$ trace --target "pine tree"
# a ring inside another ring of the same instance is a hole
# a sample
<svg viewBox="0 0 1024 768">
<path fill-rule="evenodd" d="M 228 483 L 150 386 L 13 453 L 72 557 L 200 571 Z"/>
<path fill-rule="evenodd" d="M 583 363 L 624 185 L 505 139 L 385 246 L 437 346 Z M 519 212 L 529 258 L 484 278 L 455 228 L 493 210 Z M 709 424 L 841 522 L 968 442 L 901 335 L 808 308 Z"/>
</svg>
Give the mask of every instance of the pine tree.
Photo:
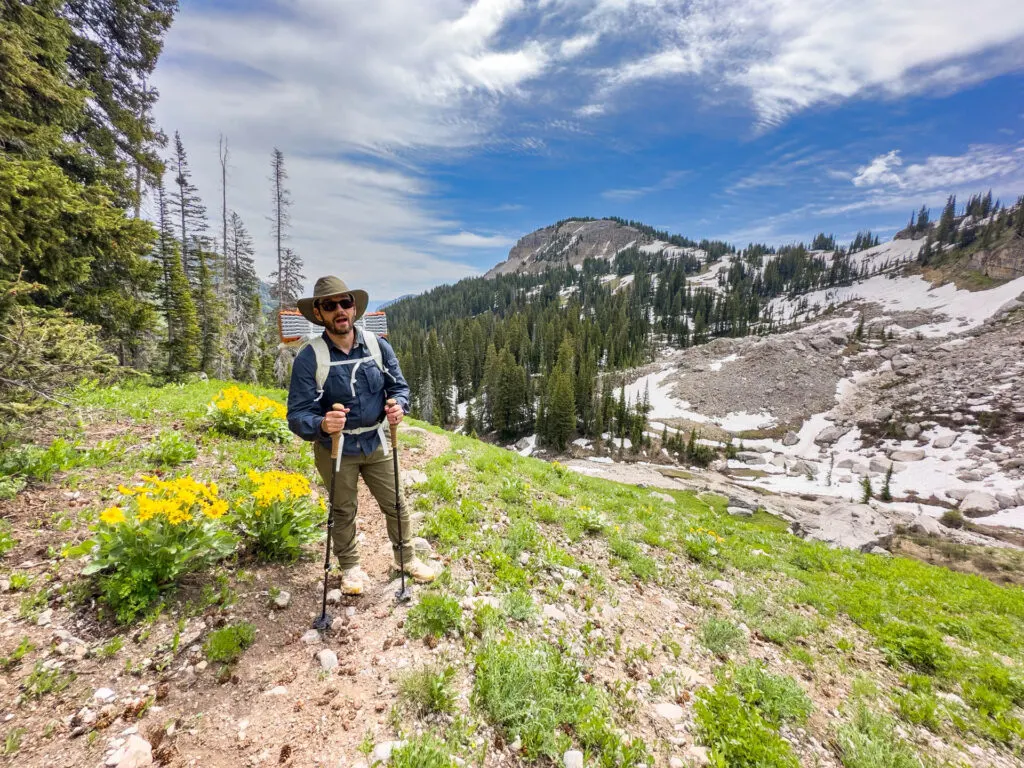
<svg viewBox="0 0 1024 768">
<path fill-rule="evenodd" d="M 285 308 L 287 299 L 290 294 L 287 282 L 292 273 L 286 262 L 288 257 L 283 246 L 288 237 L 287 231 L 290 223 L 290 213 L 291 199 L 290 192 L 285 185 L 288 176 L 285 167 L 283 153 L 276 147 L 272 150 L 271 165 L 272 201 L 272 233 L 276 246 L 277 269 L 274 273 L 276 280 L 276 291 L 274 295 L 278 303 L 278 310 Z M 298 268 L 301 270 L 301 260 Z"/>
<path fill-rule="evenodd" d="M 419 392 L 419 410 L 420 418 L 429 423 L 435 423 L 434 418 L 434 391 L 431 368 L 428 361 L 425 377 L 422 386 Z"/>
<path fill-rule="evenodd" d="M 259 356 L 262 336 L 264 332 L 259 285 L 254 266 L 254 252 L 252 240 L 240 216 L 234 210 L 229 217 L 227 256 L 227 273 L 230 286 L 229 350 L 233 378 L 245 381 L 258 381 Z"/>
<path fill-rule="evenodd" d="M 277 303 L 279 308 L 295 308 L 306 278 L 302 273 L 303 263 L 302 258 L 290 248 L 285 246 L 280 258 L 283 274 L 276 270 L 270 273 L 270 277 L 274 284 L 271 289 L 271 296 Z"/>
<path fill-rule="evenodd" d="M 206 209 L 202 203 L 196 187 L 192 184 L 187 155 L 180 133 L 176 131 L 174 135 L 174 153 L 170 161 L 171 171 L 174 175 L 174 190 L 171 195 L 170 208 L 175 214 L 178 226 L 179 247 L 186 276 L 195 291 L 199 287 L 199 256 L 198 251 L 207 230 Z"/>
</svg>

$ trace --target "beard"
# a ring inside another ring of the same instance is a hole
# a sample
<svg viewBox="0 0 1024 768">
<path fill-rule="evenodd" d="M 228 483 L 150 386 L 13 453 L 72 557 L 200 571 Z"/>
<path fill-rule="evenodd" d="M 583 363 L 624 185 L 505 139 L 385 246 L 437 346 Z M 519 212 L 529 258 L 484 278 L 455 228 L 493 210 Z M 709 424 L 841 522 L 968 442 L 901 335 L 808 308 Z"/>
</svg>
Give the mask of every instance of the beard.
<svg viewBox="0 0 1024 768">
<path fill-rule="evenodd" d="M 341 314 L 333 318 L 332 318 L 327 328 L 334 333 L 340 335 L 344 335 L 352 331 L 353 326 L 349 317 L 345 314 Z"/>
</svg>

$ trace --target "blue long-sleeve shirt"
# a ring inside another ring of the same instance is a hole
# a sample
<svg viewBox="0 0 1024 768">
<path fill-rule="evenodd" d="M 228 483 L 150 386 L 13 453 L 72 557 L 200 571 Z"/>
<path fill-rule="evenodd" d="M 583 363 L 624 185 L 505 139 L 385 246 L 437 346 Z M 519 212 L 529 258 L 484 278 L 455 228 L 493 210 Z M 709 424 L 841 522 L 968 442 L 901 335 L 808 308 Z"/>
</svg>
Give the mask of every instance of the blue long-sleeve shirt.
<svg viewBox="0 0 1024 768">
<path fill-rule="evenodd" d="M 326 447 L 330 446 L 330 437 L 320 430 L 323 418 L 336 402 L 350 409 L 346 419 L 346 430 L 378 424 L 385 418 L 384 408 L 387 398 L 394 398 L 408 414 L 410 390 L 393 349 L 385 339 L 378 339 L 382 361 L 389 375 L 385 375 L 373 360 L 362 340 L 362 330 L 358 328 L 356 340 L 348 354 L 336 347 L 327 334 L 323 334 L 332 362 L 365 358 L 356 371 L 355 392 L 351 391 L 351 365 L 332 366 L 325 382 L 323 395 L 319 400 L 315 378 L 316 364 L 315 351 L 309 346 L 303 348 L 294 361 L 288 397 L 288 423 L 291 430 L 303 439 L 309 441 L 317 440 Z M 372 454 L 380 444 L 380 438 L 376 430 L 356 435 L 345 435 L 343 455 Z"/>
</svg>

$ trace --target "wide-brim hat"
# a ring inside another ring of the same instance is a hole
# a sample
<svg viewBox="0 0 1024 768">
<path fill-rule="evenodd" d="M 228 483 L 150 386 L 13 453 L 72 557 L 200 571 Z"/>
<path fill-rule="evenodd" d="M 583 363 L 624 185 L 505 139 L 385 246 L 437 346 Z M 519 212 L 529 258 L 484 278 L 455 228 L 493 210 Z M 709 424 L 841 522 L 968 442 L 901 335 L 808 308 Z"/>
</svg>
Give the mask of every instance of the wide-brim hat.
<svg viewBox="0 0 1024 768">
<path fill-rule="evenodd" d="M 314 325 L 323 326 L 322 322 L 316 319 L 313 310 L 315 302 L 319 299 L 348 293 L 352 295 L 356 303 L 356 320 L 362 317 L 366 310 L 369 298 L 366 291 L 358 289 L 349 289 L 344 281 L 335 276 L 326 276 L 318 279 L 315 284 L 312 296 L 298 299 L 297 308 L 306 319 Z"/>
</svg>

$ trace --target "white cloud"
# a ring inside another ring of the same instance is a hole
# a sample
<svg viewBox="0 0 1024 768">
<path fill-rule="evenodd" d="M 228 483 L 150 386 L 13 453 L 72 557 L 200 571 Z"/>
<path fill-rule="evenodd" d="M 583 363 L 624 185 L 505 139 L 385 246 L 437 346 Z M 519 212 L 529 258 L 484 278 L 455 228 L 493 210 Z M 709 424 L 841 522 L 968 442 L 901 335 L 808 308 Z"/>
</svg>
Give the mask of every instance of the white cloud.
<svg viewBox="0 0 1024 768">
<path fill-rule="evenodd" d="M 624 84 L 642 80 L 702 76 L 705 85 L 716 94 L 730 87 L 746 94 L 763 126 L 778 124 L 797 111 L 862 95 L 899 96 L 931 90 L 950 90 L 1024 67 L 1024 3 L 1009 3 L 1004 0 L 976 0 L 967 11 L 959 0 L 863 0 L 853 3 L 830 0 L 668 0 L 654 5 L 648 0 L 604 0 L 597 3 L 589 19 L 603 30 L 617 26 L 648 34 L 653 49 L 605 70 L 604 95 Z"/>
<path fill-rule="evenodd" d="M 893 150 L 884 155 L 877 156 L 867 165 L 859 168 L 851 183 L 858 187 L 894 184 L 900 185 L 901 181 L 900 176 L 893 170 L 902 166 L 899 150 Z"/>
<path fill-rule="evenodd" d="M 893 188 L 908 192 L 926 192 L 930 190 L 959 189 L 971 184 L 982 184 L 1024 173 L 1024 145 L 1013 146 L 993 145 L 971 145 L 964 154 L 955 156 L 937 155 L 927 157 L 923 162 L 911 164 L 905 167 L 897 149 L 876 157 L 867 165 L 859 168 L 851 183 L 858 187 Z"/>
<path fill-rule="evenodd" d="M 436 236 L 436 241 L 442 245 L 463 248 L 495 248 L 508 247 L 514 243 L 516 239 L 500 236 L 487 236 L 461 230 L 458 234 L 448 234 Z"/>
</svg>

